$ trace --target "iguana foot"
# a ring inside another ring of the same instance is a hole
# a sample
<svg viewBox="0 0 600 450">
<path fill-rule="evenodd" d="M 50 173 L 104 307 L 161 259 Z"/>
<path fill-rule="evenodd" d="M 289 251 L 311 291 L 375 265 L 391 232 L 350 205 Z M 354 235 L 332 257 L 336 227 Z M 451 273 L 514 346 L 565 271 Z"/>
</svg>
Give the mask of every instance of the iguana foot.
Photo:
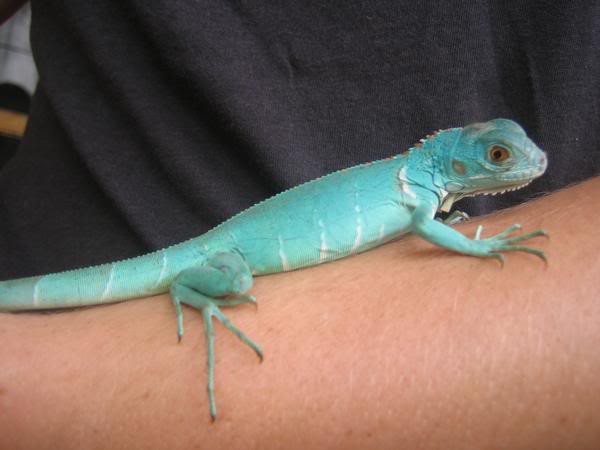
<svg viewBox="0 0 600 450">
<path fill-rule="evenodd" d="M 235 294 L 235 295 L 222 299 L 213 299 L 214 304 L 221 307 L 229 307 L 238 305 L 243 304 L 252 304 L 257 306 L 257 302 L 255 297 L 251 295 L 245 294 Z"/>
<path fill-rule="evenodd" d="M 541 250 L 522 245 L 512 245 L 535 237 L 542 236 L 549 237 L 548 233 L 543 230 L 538 230 L 526 234 L 514 236 L 509 236 L 514 232 L 521 229 L 521 225 L 515 223 L 504 231 L 486 239 L 481 239 L 481 234 L 483 230 L 483 226 L 478 226 L 475 235 L 474 240 L 471 241 L 476 250 L 475 254 L 478 256 L 497 258 L 503 265 L 505 257 L 499 252 L 504 251 L 521 251 L 540 257 L 547 265 L 547 258 L 544 252 Z"/>
<path fill-rule="evenodd" d="M 447 218 L 442 221 L 445 225 L 451 226 L 459 224 L 469 220 L 470 216 L 466 213 L 462 211 L 456 210 L 449 214 Z"/>
<path fill-rule="evenodd" d="M 207 345 L 207 356 L 208 378 L 207 386 L 209 401 L 210 414 L 213 422 L 216 418 L 216 406 L 214 388 L 214 342 L 213 317 L 217 319 L 243 342 L 254 350 L 262 362 L 263 356 L 260 346 L 242 332 L 221 312 L 220 307 L 231 306 L 244 303 L 256 303 L 255 297 L 241 293 L 245 291 L 252 285 L 252 278 L 249 268 L 238 253 L 218 253 L 210 258 L 204 265 L 187 269 L 181 272 L 174 281 L 170 290 L 172 300 L 175 306 L 177 316 L 178 336 L 180 341 L 183 334 L 183 314 L 181 305 L 185 304 L 201 311 L 203 319 Z M 213 298 L 231 296 L 231 298 Z"/>
</svg>

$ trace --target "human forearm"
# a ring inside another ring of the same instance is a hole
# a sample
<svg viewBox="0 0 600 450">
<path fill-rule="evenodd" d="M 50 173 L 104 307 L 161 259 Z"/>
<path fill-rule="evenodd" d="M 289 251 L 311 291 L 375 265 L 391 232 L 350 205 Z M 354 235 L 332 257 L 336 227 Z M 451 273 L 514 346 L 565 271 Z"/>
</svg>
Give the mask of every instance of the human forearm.
<svg viewBox="0 0 600 450">
<path fill-rule="evenodd" d="M 590 448 L 600 445 L 598 406 L 600 402 L 600 358 L 594 344 L 600 341 L 600 295 L 597 279 L 600 274 L 599 200 L 600 178 L 540 200 L 481 220 L 487 236 L 518 220 L 528 231 L 542 227 L 551 232 L 551 241 L 531 241 L 547 251 L 551 263 L 547 269 L 534 256 L 511 253 L 503 270 L 496 261 L 456 255 L 413 237 L 353 258 L 305 270 L 258 279 L 253 292 L 259 300 L 258 312 L 247 306 L 226 311 L 236 324 L 265 347 L 266 361 L 258 365 L 255 355 L 221 327 L 217 327 L 217 391 L 220 418 L 212 425 L 207 414 L 204 359 L 205 345 L 199 313 L 185 309 L 186 333 L 181 344 L 177 344 L 174 313 L 167 296 L 56 314 L 0 315 L 0 448 L 10 448 L 70 448 L 95 447 L 114 448 L 363 448 Z M 460 226 L 461 231 L 472 235 L 475 223 Z"/>
</svg>

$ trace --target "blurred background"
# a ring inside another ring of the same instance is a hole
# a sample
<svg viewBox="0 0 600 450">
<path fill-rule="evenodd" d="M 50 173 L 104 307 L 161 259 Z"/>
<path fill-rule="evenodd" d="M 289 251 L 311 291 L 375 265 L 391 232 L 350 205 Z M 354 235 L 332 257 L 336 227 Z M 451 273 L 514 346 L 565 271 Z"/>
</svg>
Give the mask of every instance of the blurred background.
<svg viewBox="0 0 600 450">
<path fill-rule="evenodd" d="M 0 168 L 4 165 L 15 153 L 25 128 L 30 104 L 30 100 L 38 79 L 38 75 L 34 64 L 29 41 L 29 32 L 31 16 L 30 7 L 28 3 L 7 21 L 0 25 Z"/>
</svg>

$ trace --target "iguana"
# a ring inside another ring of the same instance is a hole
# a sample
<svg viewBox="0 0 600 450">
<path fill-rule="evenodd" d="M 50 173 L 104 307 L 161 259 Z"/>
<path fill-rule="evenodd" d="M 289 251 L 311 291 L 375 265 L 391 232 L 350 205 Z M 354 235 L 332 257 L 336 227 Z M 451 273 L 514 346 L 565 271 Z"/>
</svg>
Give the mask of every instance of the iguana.
<svg viewBox="0 0 600 450">
<path fill-rule="evenodd" d="M 209 415 L 215 420 L 213 316 L 262 357 L 261 348 L 228 320 L 219 308 L 256 301 L 247 292 L 253 284 L 253 276 L 289 271 L 323 263 L 368 250 L 411 232 L 439 246 L 464 254 L 503 260 L 502 251 L 524 251 L 545 259 L 544 252 L 517 243 L 546 233 L 541 230 L 519 235 L 512 235 L 521 226 L 515 225 L 494 236 L 482 240 L 480 226 L 472 240 L 435 218 L 437 211 L 449 211 L 454 202 L 464 197 L 482 194 L 494 194 L 522 188 L 544 173 L 547 165 L 546 155 L 528 137 L 519 125 L 507 119 L 496 119 L 488 122 L 443 130 L 426 137 L 405 153 L 341 170 L 285 191 L 247 209 L 199 237 L 135 258 L 69 271 L 0 282 L 0 310 L 9 311 L 64 308 L 115 302 L 169 292 L 175 307 L 179 340 L 184 333 L 182 304 L 201 310 L 207 342 Z M 461 212 L 449 217 L 449 223 L 466 216 Z"/>
</svg>

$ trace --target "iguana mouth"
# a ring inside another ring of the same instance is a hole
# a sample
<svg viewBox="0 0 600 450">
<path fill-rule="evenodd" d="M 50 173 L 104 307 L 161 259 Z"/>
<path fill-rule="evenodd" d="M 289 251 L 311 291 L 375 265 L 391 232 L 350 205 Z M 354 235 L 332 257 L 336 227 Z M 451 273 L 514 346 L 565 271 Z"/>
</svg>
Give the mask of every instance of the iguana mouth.
<svg viewBox="0 0 600 450">
<path fill-rule="evenodd" d="M 445 212 L 449 212 L 454 203 L 463 198 L 468 197 L 472 197 L 480 195 L 490 195 L 495 196 L 496 194 L 500 194 L 511 191 L 515 191 L 523 188 L 530 184 L 534 180 L 528 180 L 528 181 L 518 184 L 509 185 L 495 189 L 474 191 L 466 193 L 461 192 L 451 193 L 447 194 L 443 200 L 441 204 L 439 209 Z"/>
<path fill-rule="evenodd" d="M 507 192 L 515 191 L 523 188 L 530 184 L 534 180 L 530 180 L 520 184 L 511 185 L 502 187 L 497 189 L 487 190 L 475 191 L 471 193 L 464 196 L 488 195 L 492 195 L 493 196 L 497 194 L 501 194 Z"/>
</svg>

